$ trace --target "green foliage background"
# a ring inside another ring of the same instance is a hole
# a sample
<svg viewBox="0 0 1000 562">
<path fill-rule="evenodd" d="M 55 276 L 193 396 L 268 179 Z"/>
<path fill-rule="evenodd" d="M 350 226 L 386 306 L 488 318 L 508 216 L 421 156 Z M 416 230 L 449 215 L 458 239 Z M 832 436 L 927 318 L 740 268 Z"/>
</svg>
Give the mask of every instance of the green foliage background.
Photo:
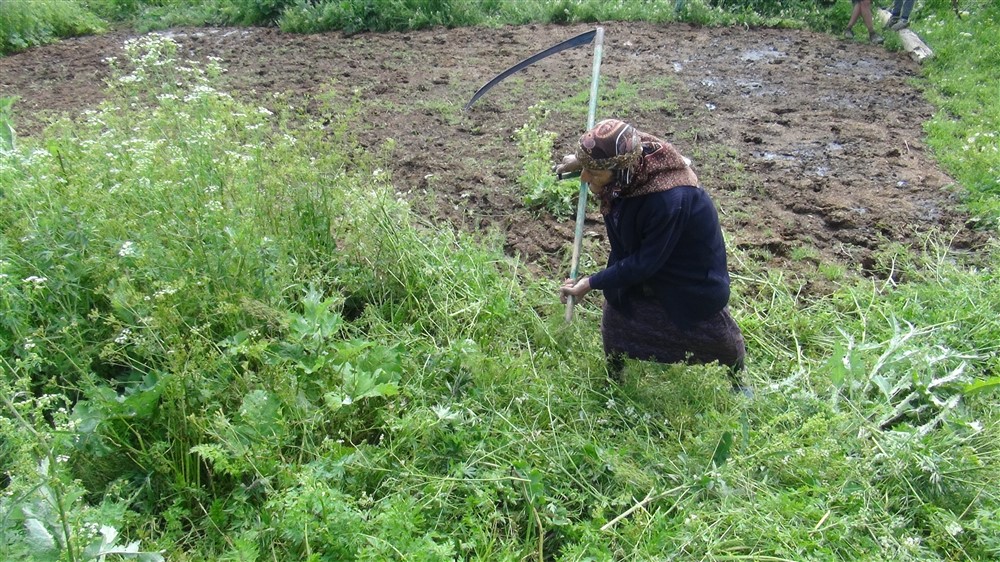
<svg viewBox="0 0 1000 562">
<path fill-rule="evenodd" d="M 0 3 L 0 56 L 37 45 L 48 44 L 61 38 L 100 33 L 108 27 L 103 21 L 80 2 L 73 0 L 6 0 Z"/>
<path fill-rule="evenodd" d="M 501 239 L 471 240 L 422 222 L 396 197 L 383 161 L 392 151 L 361 150 L 348 132 L 355 101 L 330 94 L 320 100 L 325 127 L 305 114 L 244 104 L 213 87 L 220 68 L 181 63 L 171 40 L 153 37 L 129 43 L 103 106 L 31 138 L 15 138 L 16 106 L 5 100 L 1 123 L 12 132 L 0 145 L 0 494 L 0 560 L 89 560 L 115 557 L 146 560 L 647 560 L 669 557 L 714 560 L 993 560 L 1000 556 L 1000 427 L 996 404 L 1000 294 L 997 247 L 982 248 L 973 263 L 947 250 L 946 233 L 928 236 L 921 247 L 887 246 L 879 257 L 877 280 L 844 275 L 834 295 L 802 298 L 798 280 L 754 265 L 752 257 L 733 250 L 740 269 L 731 306 L 753 351 L 749 375 L 759 395 L 751 403 L 731 394 L 722 369 L 630 363 L 622 385 L 606 382 L 593 302 L 578 306 L 579 321 L 567 327 L 548 281 L 535 279 L 503 255 Z M 66 21 L 128 21 L 137 26 L 183 22 L 270 23 L 317 22 L 323 13 L 349 31 L 490 22 L 652 18 L 838 27 L 850 6 L 760 2 L 742 7 L 701 2 L 377 2 L 107 2 L 36 4 L 80 12 Z M 934 38 L 939 56 L 928 65 L 926 91 L 942 110 L 926 128 L 940 160 L 969 192 L 967 200 L 984 226 L 996 223 L 998 101 L 988 88 L 996 68 L 996 4 L 968 3 L 960 20 L 944 0 L 921 4 L 912 26 Z M 544 152 L 545 137 L 527 124 L 522 141 L 527 155 Z M 4 22 L 45 21 L 41 11 L 3 12 Z"/>
</svg>

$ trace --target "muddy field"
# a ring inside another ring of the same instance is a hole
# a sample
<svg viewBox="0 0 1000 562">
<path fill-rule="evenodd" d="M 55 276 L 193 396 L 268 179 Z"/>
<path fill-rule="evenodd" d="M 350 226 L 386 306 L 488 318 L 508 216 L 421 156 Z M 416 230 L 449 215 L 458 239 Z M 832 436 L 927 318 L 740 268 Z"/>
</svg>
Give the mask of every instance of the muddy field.
<svg viewBox="0 0 1000 562">
<path fill-rule="evenodd" d="M 927 230 L 939 228 L 953 235 L 956 248 L 975 248 L 981 241 L 957 206 L 951 179 L 935 165 L 923 140 L 921 125 L 934 111 L 919 92 L 919 68 L 904 53 L 805 31 L 607 23 L 598 118 L 617 116 L 671 141 L 695 161 L 696 171 L 717 202 L 729 242 L 776 266 L 808 274 L 823 262 L 870 269 L 873 251 L 890 240 L 914 241 Z M 363 144 L 374 149 L 394 138 L 391 166 L 395 185 L 428 219 L 475 232 L 496 229 L 503 233 L 509 253 L 519 255 L 539 274 L 559 277 L 567 272 L 575 223 L 525 208 L 517 181 L 522 165 L 513 133 L 529 120 L 529 107 L 543 101 L 553 108 L 544 127 L 558 133 L 554 160 L 569 151 L 585 127 L 592 55 L 590 46 L 563 52 L 500 84 L 464 114 L 460 107 L 492 76 L 531 54 L 593 27 L 580 25 L 444 30 L 346 36 L 341 34 L 291 35 L 272 29 L 176 29 L 169 32 L 189 59 L 217 56 L 228 70 L 222 87 L 237 96 L 273 106 L 278 98 L 309 109 L 319 107 L 313 97 L 331 91 L 341 100 L 361 99 L 356 129 Z M 21 136 L 37 134 L 50 115 L 66 112 L 74 114 L 99 102 L 108 72 L 104 58 L 119 55 L 128 33 L 118 31 L 104 36 L 73 39 L 0 59 L 0 95 L 21 97 L 15 108 Z M 605 255 L 604 232 L 596 210 L 588 215 L 584 270 Z"/>
</svg>

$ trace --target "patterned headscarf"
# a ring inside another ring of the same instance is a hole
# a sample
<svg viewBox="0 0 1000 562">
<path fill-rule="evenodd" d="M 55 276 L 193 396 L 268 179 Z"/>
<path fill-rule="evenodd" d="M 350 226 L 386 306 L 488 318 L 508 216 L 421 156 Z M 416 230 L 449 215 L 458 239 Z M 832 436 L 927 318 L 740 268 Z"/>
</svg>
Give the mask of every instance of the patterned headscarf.
<svg viewBox="0 0 1000 562">
<path fill-rule="evenodd" d="M 640 138 L 635 128 L 628 124 L 614 119 L 608 119 L 600 122 L 592 129 L 583 134 L 580 140 L 580 146 L 576 154 L 577 158 L 585 168 L 599 170 L 611 170 L 632 169 L 637 165 L 641 157 L 642 150 Z"/>
<path fill-rule="evenodd" d="M 582 135 L 576 157 L 588 169 L 612 170 L 615 174 L 613 182 L 603 191 L 601 198 L 601 213 L 608 214 L 614 199 L 633 197 L 666 190 L 679 186 L 699 186 L 698 178 L 689 165 L 689 161 L 682 156 L 672 144 L 637 130 L 632 126 L 617 119 L 608 119 L 600 122 L 592 129 Z"/>
</svg>

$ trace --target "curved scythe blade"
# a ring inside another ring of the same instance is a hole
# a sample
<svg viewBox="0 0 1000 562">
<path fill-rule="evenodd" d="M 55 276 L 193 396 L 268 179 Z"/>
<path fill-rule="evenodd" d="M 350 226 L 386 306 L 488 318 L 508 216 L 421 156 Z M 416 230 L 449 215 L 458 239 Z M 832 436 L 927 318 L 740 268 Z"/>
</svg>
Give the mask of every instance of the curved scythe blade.
<svg viewBox="0 0 1000 562">
<path fill-rule="evenodd" d="M 562 51 L 579 46 L 589 44 L 597 33 L 597 29 L 588 31 L 564 41 L 534 55 L 520 62 L 496 76 L 478 90 L 464 107 L 463 110 L 468 110 L 478 99 L 498 83 L 513 74 L 547 57 Z"/>
</svg>

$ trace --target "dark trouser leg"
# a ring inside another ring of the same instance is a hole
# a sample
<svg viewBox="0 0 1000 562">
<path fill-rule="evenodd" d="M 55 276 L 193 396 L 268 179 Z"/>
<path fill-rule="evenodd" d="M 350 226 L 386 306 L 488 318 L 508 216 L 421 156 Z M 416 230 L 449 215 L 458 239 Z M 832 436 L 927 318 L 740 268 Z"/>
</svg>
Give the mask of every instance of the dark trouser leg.
<svg viewBox="0 0 1000 562">
<path fill-rule="evenodd" d="M 742 358 L 735 364 L 729 366 L 728 375 L 734 387 L 743 386 L 744 384 L 742 375 L 745 370 L 744 362 Z"/>
<path fill-rule="evenodd" d="M 728 375 L 730 379 L 732 392 L 743 395 L 748 398 L 753 398 L 754 394 L 752 387 L 743 380 L 743 374 L 745 370 L 744 359 L 742 356 L 737 363 L 730 366 Z"/>
<path fill-rule="evenodd" d="M 915 0 L 904 0 L 900 3 L 902 4 L 901 9 L 899 16 L 901 20 L 908 20 L 911 12 L 914 6 Z"/>
<path fill-rule="evenodd" d="M 616 382 L 621 382 L 625 364 L 625 360 L 623 354 L 612 352 L 606 355 L 606 364 L 608 376 L 610 379 Z"/>
</svg>

